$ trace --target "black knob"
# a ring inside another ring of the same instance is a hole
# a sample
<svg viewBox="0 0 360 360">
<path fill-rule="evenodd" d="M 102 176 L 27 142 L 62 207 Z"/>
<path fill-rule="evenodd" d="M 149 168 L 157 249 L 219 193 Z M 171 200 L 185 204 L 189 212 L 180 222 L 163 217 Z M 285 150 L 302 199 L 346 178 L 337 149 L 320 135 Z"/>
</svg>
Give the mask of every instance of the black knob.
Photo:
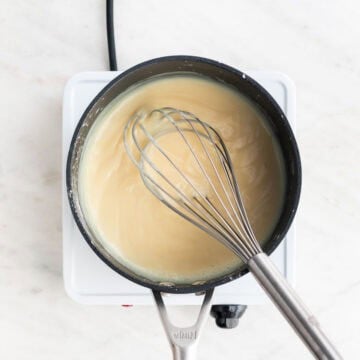
<svg viewBox="0 0 360 360">
<path fill-rule="evenodd" d="M 247 308 L 247 305 L 213 305 L 211 309 L 211 316 L 213 316 L 218 327 L 226 329 L 230 329 L 235 328 L 238 324 L 240 319 L 244 313 Z"/>
</svg>

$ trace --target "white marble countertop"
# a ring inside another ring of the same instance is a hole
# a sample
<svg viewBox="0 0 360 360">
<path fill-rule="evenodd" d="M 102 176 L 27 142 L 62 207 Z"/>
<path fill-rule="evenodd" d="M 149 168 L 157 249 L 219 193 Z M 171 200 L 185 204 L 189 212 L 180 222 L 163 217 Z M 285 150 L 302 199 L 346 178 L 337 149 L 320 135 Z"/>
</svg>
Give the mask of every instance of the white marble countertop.
<svg viewBox="0 0 360 360">
<path fill-rule="evenodd" d="M 119 67 L 126 68 L 149 58 L 173 54 L 185 54 L 205 56 L 231 64 L 242 64 L 242 70 L 257 69 L 279 70 L 288 74 L 297 85 L 297 135 L 303 162 L 303 192 L 297 219 L 297 289 L 348 360 L 360 358 L 360 273 L 359 269 L 360 179 L 359 155 L 360 151 L 360 50 L 359 3 L 355 1 L 288 1 L 184 0 L 180 3 L 162 0 L 116 1 L 116 36 Z M 61 109 L 64 84 L 70 76 L 81 71 L 107 69 L 107 61 L 104 10 L 104 1 L 19 1 L 2 0 L 0 16 L 0 106 L 1 110 L 0 160 L 0 358 L 5 360 L 44 359 L 170 359 L 170 351 L 154 307 L 81 306 L 70 300 L 65 294 L 62 281 L 61 220 Z M 199 347 L 199 359 L 299 360 L 312 358 L 271 304 L 249 308 L 236 330 L 226 331 L 216 328 L 211 318 L 206 325 Z M 193 308 L 175 308 L 176 316 L 191 321 Z"/>
</svg>

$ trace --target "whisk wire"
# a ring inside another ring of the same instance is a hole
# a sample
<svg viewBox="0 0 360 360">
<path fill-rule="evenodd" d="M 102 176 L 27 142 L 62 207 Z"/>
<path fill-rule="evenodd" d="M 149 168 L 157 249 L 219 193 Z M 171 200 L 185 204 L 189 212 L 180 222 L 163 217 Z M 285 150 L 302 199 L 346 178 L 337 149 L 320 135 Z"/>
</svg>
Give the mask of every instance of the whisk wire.
<svg viewBox="0 0 360 360">
<path fill-rule="evenodd" d="M 233 228 L 226 219 L 222 216 L 220 212 L 207 197 L 202 194 L 196 187 L 193 183 L 179 168 L 173 161 L 163 150 L 158 144 L 155 138 L 148 132 L 144 126 L 140 124 L 140 128 L 149 139 L 150 141 L 169 162 L 178 173 L 192 188 L 211 208 L 216 214 L 224 223 L 221 227 L 221 229 L 217 229 L 217 231 L 221 230 L 226 232 L 227 236 L 231 238 L 236 238 L 240 236 Z M 187 204 L 186 209 L 192 209 L 189 205 L 191 202 L 188 197 L 175 186 L 158 168 L 149 158 L 144 152 L 143 159 L 149 164 L 150 164 L 157 174 L 161 176 L 182 198 L 186 200 Z M 159 189 L 169 196 L 168 192 L 145 173 L 143 171 L 141 175 L 146 175 L 146 178 L 151 179 L 153 184 Z M 213 220 L 212 224 L 216 223 L 217 225 L 221 225 L 217 218 L 213 217 L 210 211 L 207 211 L 205 214 L 208 219 Z M 140 146 L 137 140 L 135 138 L 135 143 L 140 151 Z M 174 197 L 170 196 L 174 201 L 178 201 Z M 202 216 L 198 216 L 199 218 L 203 220 Z M 194 214 L 197 212 L 190 211 Z M 205 209 L 204 205 L 202 208 Z"/>
<path fill-rule="evenodd" d="M 247 231 L 248 229 L 244 220 L 242 212 L 238 202 L 236 202 L 236 193 L 237 189 L 233 181 L 237 181 L 235 179 L 230 177 L 229 174 L 228 167 L 230 167 L 230 173 L 233 174 L 231 167 L 232 167 L 231 163 L 225 160 L 218 154 L 221 162 L 225 171 L 226 177 L 236 205 L 234 206 L 231 197 L 227 191 L 225 191 L 225 186 L 217 168 L 216 167 L 213 160 L 198 133 L 191 123 L 191 125 L 199 139 L 213 168 L 220 183 L 221 187 L 236 218 L 237 222 L 233 221 L 241 235 L 243 231 L 247 232 L 247 235 L 252 236 L 252 232 Z M 219 148 L 214 141 L 207 127 L 203 125 L 203 126 L 209 137 L 214 147 L 217 153 Z M 215 130 L 214 131 L 219 141 L 221 142 L 224 149 L 226 152 L 226 147 L 222 142 L 221 138 Z M 219 199 L 226 210 L 226 207 L 219 197 Z M 225 158 L 231 160 L 227 153 Z M 213 182 L 207 177 L 212 185 L 214 188 Z M 200 120 L 197 118 L 198 122 Z"/>
<path fill-rule="evenodd" d="M 216 237 L 219 238 L 219 234 L 221 231 L 225 231 L 228 237 L 238 236 L 237 235 L 231 228 L 226 229 L 222 226 L 218 229 L 216 225 L 221 225 L 209 212 L 204 213 L 203 211 L 201 216 L 188 205 L 192 203 L 188 196 L 172 183 L 158 168 L 155 163 L 154 164 L 144 151 L 142 154 L 142 161 L 145 160 L 162 179 L 174 189 L 179 196 L 183 199 L 184 203 L 179 201 L 143 170 L 139 163 L 137 165 L 139 168 L 142 177 L 148 180 L 158 189 L 165 194 L 175 202 L 178 202 L 183 208 L 185 204 L 185 209 L 189 211 L 208 226 L 211 226 L 212 230 L 217 231 L 218 233 Z M 206 199 L 197 189 L 188 177 L 183 174 L 163 150 L 158 144 L 155 138 L 148 132 L 144 126 L 140 125 L 140 128 L 149 139 L 154 146 L 162 153 L 184 179 L 198 194 L 206 200 Z M 178 214 L 183 215 L 182 213 L 168 202 L 165 201 L 164 198 L 157 193 L 154 193 L 153 189 L 145 180 L 145 184 L 152 193 L 173 210 L 177 212 Z M 134 135 L 135 127 L 133 127 L 132 130 L 134 143 L 139 151 L 143 151 L 137 139 Z M 217 212 L 219 216 L 221 216 L 217 209 L 212 206 L 213 210 Z M 201 228 L 206 231 L 206 226 Z M 206 216 L 207 220 L 202 216 L 202 215 Z M 197 210 L 202 210 L 197 207 Z M 225 236 L 220 236 L 222 239 Z M 186 218 L 191 221 L 189 217 Z M 211 234 L 214 236 L 215 233 Z"/>
<path fill-rule="evenodd" d="M 182 137 L 190 149 L 193 156 L 218 198 L 224 210 L 225 210 L 235 226 L 238 232 L 238 237 L 242 238 L 245 236 L 249 236 L 255 243 L 249 242 L 250 248 L 255 252 L 260 251 L 249 223 L 240 193 L 234 176 L 230 176 L 233 172 L 231 161 L 225 145 L 216 130 L 204 123 L 191 113 L 179 110 L 168 108 L 166 108 L 167 112 L 166 114 L 164 110 L 161 111 L 176 128 L 181 133 Z M 229 212 L 227 207 L 215 187 L 213 182 L 201 163 L 193 148 L 182 133 L 181 128 L 179 128 L 173 118 L 169 115 L 173 113 L 177 113 L 181 115 L 182 119 L 188 122 L 196 135 L 207 157 L 210 162 L 218 180 L 221 184 L 221 188 L 235 216 L 237 221 L 235 221 Z M 217 168 L 214 163 L 213 159 L 210 155 L 198 131 L 191 121 L 186 117 L 188 116 L 198 124 L 200 124 L 207 134 L 207 139 L 211 141 L 211 144 L 217 153 L 224 168 L 228 182 L 230 188 L 236 205 L 237 213 L 234 207 L 233 203 L 229 194 L 226 190 L 225 186 Z M 209 130 L 209 127 L 217 138 L 224 152 L 219 149 L 219 147 L 214 140 Z"/>
<path fill-rule="evenodd" d="M 194 148 L 188 140 L 184 135 L 181 128 L 176 124 L 175 120 L 171 118 L 167 112 L 165 116 L 174 126 L 179 133 L 181 137 L 189 148 L 192 155 L 195 161 L 199 167 L 202 173 L 210 185 L 221 205 L 224 210 L 231 221 L 233 225 L 229 225 L 231 224 L 223 218 L 218 210 L 208 198 L 202 195 L 201 197 L 209 203 L 211 207 L 216 213 L 224 222 L 228 228 L 230 228 L 233 233 L 233 236 L 240 236 L 241 231 L 236 221 L 234 220 L 232 215 L 219 193 L 215 187 L 213 182 L 195 152 Z M 214 164 L 213 160 L 204 144 L 202 139 L 199 134 L 197 129 L 194 127 L 193 123 L 184 116 L 184 112 L 179 112 L 182 116 L 183 120 L 189 123 L 194 133 L 197 137 L 203 149 L 215 172 L 217 178 L 221 184 L 221 188 L 223 191 L 225 187 L 217 169 Z M 235 210 L 227 192 L 224 191 L 229 203 L 231 208 L 236 216 Z M 200 124 L 207 130 L 205 126 L 198 120 L 200 119 L 194 118 Z M 215 147 L 213 140 L 209 138 L 213 146 Z M 238 218 L 238 223 L 240 223 L 240 219 Z M 234 226 L 236 229 L 235 231 Z"/>
<path fill-rule="evenodd" d="M 228 192 L 224 191 L 225 186 L 221 177 L 218 170 L 215 165 L 213 159 L 210 155 L 207 148 L 204 143 L 202 138 L 200 137 L 198 132 L 191 122 L 189 122 L 201 145 L 204 150 L 209 161 L 215 173 L 218 180 L 221 185 L 221 188 L 236 218 L 237 222 L 233 219 L 227 207 L 224 203 L 222 199 L 216 189 L 208 174 L 198 159 L 195 155 L 192 149 L 192 153 L 195 159 L 198 163 L 204 175 L 205 175 L 222 206 L 225 210 L 239 232 L 241 231 L 238 224 L 242 225 L 240 219 L 235 209 Z M 216 152 L 218 148 L 213 140 L 211 135 L 207 128 L 202 124 L 209 137 L 210 140 Z M 230 181 L 229 183 L 230 187 L 232 188 Z M 199 120 L 197 117 L 196 119 L 198 122 Z M 220 159 L 221 163 L 222 161 L 221 157 Z M 184 114 L 181 112 L 182 116 Z"/>
<path fill-rule="evenodd" d="M 126 124 L 124 132 L 124 141 L 126 149 L 131 159 L 138 168 L 147 188 L 166 205 L 176 212 L 228 246 L 245 261 L 261 251 L 249 223 L 234 174 L 232 164 L 227 149 L 220 136 L 211 126 L 203 122 L 191 113 L 171 108 L 154 109 L 150 114 L 137 114 Z M 178 133 L 198 168 L 204 182 L 209 187 L 208 191 L 212 194 L 213 200 L 197 186 L 181 167 L 158 142 L 159 137 L 172 132 Z M 151 145 L 161 155 L 185 184 L 192 190 L 193 194 L 189 195 L 169 179 L 168 175 L 147 155 Z M 200 159 L 200 155 L 191 142 L 187 134 L 193 134 L 200 147 L 204 159 Z M 168 126 L 160 126 L 165 119 Z M 159 118 L 153 118 L 154 114 L 159 114 Z M 154 119 L 156 126 L 152 129 L 150 125 L 154 125 Z M 215 159 L 221 165 L 220 167 L 215 163 Z M 207 169 L 204 162 L 210 165 Z"/>
</svg>

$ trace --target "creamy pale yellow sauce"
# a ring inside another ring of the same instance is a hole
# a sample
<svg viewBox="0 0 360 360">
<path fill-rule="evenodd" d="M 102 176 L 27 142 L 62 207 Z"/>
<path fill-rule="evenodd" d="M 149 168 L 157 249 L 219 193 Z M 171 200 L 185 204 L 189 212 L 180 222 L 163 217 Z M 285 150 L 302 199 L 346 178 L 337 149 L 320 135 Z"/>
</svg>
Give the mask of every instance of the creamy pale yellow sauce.
<svg viewBox="0 0 360 360">
<path fill-rule="evenodd" d="M 282 159 L 278 146 L 261 113 L 245 98 L 227 86 L 198 76 L 181 74 L 176 76 L 165 76 L 142 83 L 115 99 L 102 113 L 90 131 L 84 147 L 79 173 L 80 202 L 88 223 L 105 247 L 120 261 L 139 274 L 157 281 L 179 283 L 193 283 L 231 272 L 241 264 L 240 260 L 223 245 L 167 208 L 146 189 L 135 166 L 130 160 L 124 148 L 123 132 L 126 122 L 140 109 L 152 109 L 170 106 L 192 112 L 219 132 L 229 151 L 248 215 L 256 236 L 260 242 L 265 241 L 271 233 L 279 217 L 283 204 L 285 184 Z M 167 141 L 167 148 L 173 146 L 176 154 L 178 147 L 176 141 Z"/>
</svg>

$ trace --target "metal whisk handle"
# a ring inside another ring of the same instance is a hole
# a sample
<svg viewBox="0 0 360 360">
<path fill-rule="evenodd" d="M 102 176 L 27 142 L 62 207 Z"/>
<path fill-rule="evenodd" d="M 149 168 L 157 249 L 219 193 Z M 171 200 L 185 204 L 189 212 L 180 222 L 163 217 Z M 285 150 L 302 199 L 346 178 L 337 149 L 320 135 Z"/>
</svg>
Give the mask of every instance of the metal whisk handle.
<svg viewBox="0 0 360 360">
<path fill-rule="evenodd" d="M 265 253 L 261 253 L 251 258 L 248 263 L 249 270 L 252 272 L 256 279 L 277 307 L 309 349 L 317 359 L 326 360 L 341 360 L 342 357 L 335 348 L 330 341 L 322 331 L 315 317 L 311 314 L 298 296 L 269 258 Z"/>
</svg>

